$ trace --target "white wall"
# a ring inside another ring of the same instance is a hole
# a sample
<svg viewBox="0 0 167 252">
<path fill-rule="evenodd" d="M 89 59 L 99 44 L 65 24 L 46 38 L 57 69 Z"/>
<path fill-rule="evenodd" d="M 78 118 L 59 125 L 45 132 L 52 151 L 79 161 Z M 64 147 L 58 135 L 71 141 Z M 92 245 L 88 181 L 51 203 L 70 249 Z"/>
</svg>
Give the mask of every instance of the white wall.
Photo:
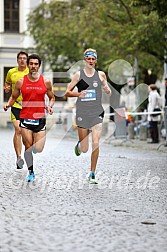
<svg viewBox="0 0 167 252">
<path fill-rule="evenodd" d="M 18 52 L 22 49 L 22 50 L 34 47 L 36 45 L 35 44 L 32 37 L 30 37 L 27 31 L 27 18 L 30 11 L 31 11 L 36 7 L 43 1 L 41 0 L 20 0 L 20 22 L 19 33 L 4 33 L 4 0 L 0 0 L 0 53 L 0 109 L 3 105 L 3 97 L 4 89 L 3 91 L 4 81 L 4 67 L 8 67 L 15 66 L 17 65 L 16 56 Z"/>
</svg>

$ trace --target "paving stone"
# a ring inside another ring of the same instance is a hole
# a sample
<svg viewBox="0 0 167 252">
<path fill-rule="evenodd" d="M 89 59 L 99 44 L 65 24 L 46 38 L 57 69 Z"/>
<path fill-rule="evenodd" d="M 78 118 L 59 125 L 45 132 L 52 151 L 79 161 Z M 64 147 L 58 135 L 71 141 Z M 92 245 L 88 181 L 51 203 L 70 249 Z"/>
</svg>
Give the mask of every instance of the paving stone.
<svg viewBox="0 0 167 252">
<path fill-rule="evenodd" d="M 0 212 L 1 220 L 0 237 L 0 251 L 5 252 L 31 251 L 36 252 L 96 252 L 125 252 L 129 251 L 138 252 L 166 252 L 167 243 L 166 239 L 167 231 L 167 213 L 166 209 L 167 195 L 166 167 L 167 159 L 166 151 L 161 150 L 142 144 L 142 149 L 136 140 L 135 146 L 116 146 L 112 143 L 105 143 L 105 139 L 102 140 L 97 170 L 98 185 L 89 185 L 86 179 L 89 169 L 91 151 L 76 158 L 73 151 L 77 138 L 68 136 L 61 139 L 59 132 L 49 133 L 43 153 L 34 155 L 36 179 L 35 183 L 31 184 L 25 181 L 27 173 L 26 165 L 20 172 L 15 169 L 15 157 L 12 140 L 13 136 L 13 130 L 0 129 L 1 138 L 0 143 Z"/>
</svg>

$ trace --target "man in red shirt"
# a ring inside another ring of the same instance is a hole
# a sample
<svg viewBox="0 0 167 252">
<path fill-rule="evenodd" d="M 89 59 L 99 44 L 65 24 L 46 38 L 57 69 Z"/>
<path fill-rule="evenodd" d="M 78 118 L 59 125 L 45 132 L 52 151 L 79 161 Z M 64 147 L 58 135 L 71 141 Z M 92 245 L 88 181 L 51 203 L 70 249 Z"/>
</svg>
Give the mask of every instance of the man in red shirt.
<svg viewBox="0 0 167 252">
<path fill-rule="evenodd" d="M 32 153 L 42 152 L 45 144 L 46 138 L 46 126 L 45 107 L 46 109 L 45 100 L 45 94 L 47 94 L 49 101 L 49 105 L 47 106 L 47 110 L 49 114 L 53 113 L 53 107 L 55 99 L 54 94 L 52 90 L 52 85 L 50 81 L 38 73 L 41 64 L 41 60 L 39 56 L 35 54 L 33 54 L 28 57 L 27 61 L 27 65 L 29 69 L 29 74 L 20 79 L 16 83 L 15 88 L 12 94 L 4 108 L 5 111 L 13 105 L 20 93 L 22 94 L 22 109 L 20 113 L 20 124 L 23 143 L 25 146 L 25 150 L 24 155 L 25 159 L 29 172 L 27 179 L 28 182 L 33 181 L 35 178 L 33 167 L 33 157 Z"/>
</svg>

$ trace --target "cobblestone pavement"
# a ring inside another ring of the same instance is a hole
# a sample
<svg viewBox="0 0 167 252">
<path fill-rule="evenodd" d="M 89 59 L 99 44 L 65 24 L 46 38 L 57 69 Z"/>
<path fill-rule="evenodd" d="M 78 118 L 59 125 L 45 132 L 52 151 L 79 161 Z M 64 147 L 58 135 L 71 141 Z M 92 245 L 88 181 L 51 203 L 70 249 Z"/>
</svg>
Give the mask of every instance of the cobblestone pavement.
<svg viewBox="0 0 167 252">
<path fill-rule="evenodd" d="M 126 146 L 116 146 L 102 142 L 97 171 L 97 176 L 99 181 L 99 185 L 90 185 L 86 180 L 86 176 L 89 170 L 90 152 L 77 157 L 74 154 L 73 148 L 76 142 L 76 137 L 60 140 L 53 131 L 48 133 L 46 145 L 43 153 L 35 155 L 35 166 L 36 180 L 34 184 L 25 182 L 25 178 L 27 174 L 26 165 L 19 173 L 15 168 L 15 156 L 12 142 L 13 130 L 8 130 L 0 129 L 0 217 L 0 252 L 24 252 L 28 251 L 37 252 L 121 252 L 166 252 L 167 244 L 166 236 L 167 234 L 167 170 L 166 166 L 167 160 L 167 154 L 164 152 L 146 148 L 129 148 Z"/>
</svg>

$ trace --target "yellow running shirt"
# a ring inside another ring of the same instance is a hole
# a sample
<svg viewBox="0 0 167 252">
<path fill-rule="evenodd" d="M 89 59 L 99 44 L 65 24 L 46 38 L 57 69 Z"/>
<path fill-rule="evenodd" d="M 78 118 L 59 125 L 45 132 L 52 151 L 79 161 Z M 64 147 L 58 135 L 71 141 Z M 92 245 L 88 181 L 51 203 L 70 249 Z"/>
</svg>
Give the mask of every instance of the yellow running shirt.
<svg viewBox="0 0 167 252">
<path fill-rule="evenodd" d="M 6 77 L 5 82 L 9 83 L 12 87 L 12 91 L 14 90 L 16 82 L 21 78 L 28 74 L 29 73 L 29 69 L 27 67 L 24 71 L 20 71 L 19 72 L 18 67 L 14 67 L 16 68 L 11 68 L 8 72 Z M 19 96 L 13 106 L 13 107 L 18 108 L 22 109 L 20 108 L 22 108 L 21 104 L 22 100 L 22 96 L 20 94 Z"/>
</svg>

